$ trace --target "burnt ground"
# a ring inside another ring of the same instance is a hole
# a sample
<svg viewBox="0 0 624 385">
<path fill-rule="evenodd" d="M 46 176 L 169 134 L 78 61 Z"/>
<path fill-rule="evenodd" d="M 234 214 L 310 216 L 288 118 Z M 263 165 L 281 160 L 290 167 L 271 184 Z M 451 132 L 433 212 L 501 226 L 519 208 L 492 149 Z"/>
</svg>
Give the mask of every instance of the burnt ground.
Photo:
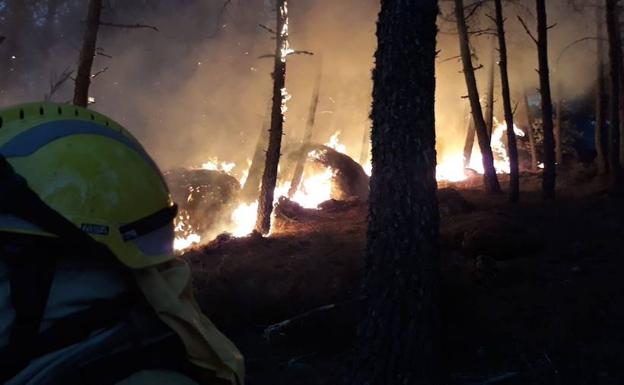
<svg viewBox="0 0 624 385">
<path fill-rule="evenodd" d="M 523 175 L 522 203 L 510 205 L 505 196 L 487 196 L 479 190 L 480 180 L 472 180 L 441 192 L 441 258 L 443 269 L 444 360 L 449 373 L 448 384 L 624 384 L 624 206 L 606 194 L 603 182 L 578 170 L 561 176 L 560 192 L 557 202 L 543 202 L 540 197 L 538 175 Z M 335 202 L 319 212 L 306 211 L 283 203 L 279 211 L 276 234 L 268 238 L 253 236 L 236 240 L 225 236 L 184 255 L 193 267 L 195 288 L 200 305 L 219 327 L 231 336 L 246 356 L 249 385 L 314 384 L 342 384 L 349 367 L 353 334 L 359 311 L 358 295 L 365 243 L 366 208 L 364 204 Z"/>
</svg>

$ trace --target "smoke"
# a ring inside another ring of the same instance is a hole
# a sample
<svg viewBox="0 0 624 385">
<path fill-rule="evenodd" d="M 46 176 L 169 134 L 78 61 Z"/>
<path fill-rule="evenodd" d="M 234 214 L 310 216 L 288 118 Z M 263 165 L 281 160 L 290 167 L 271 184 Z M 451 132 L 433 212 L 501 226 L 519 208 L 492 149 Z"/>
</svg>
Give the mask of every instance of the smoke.
<svg viewBox="0 0 624 385">
<path fill-rule="evenodd" d="M 109 0 L 102 19 L 122 23 L 155 25 L 160 31 L 102 27 L 98 44 L 101 49 L 94 66 L 94 72 L 109 68 L 93 80 L 91 93 L 96 102 L 92 108 L 109 115 L 127 127 L 142 141 L 163 169 L 199 165 L 214 156 L 246 167 L 246 160 L 252 156 L 271 95 L 272 60 L 258 57 L 274 52 L 273 41 L 270 34 L 257 25 L 262 24 L 272 27 L 274 23 L 271 0 L 200 1 L 196 0 Z M 371 101 L 373 56 L 376 45 L 375 26 L 379 2 L 370 0 L 337 0 L 333 1 L 293 0 L 290 4 L 290 36 L 292 49 L 312 51 L 314 56 L 301 55 L 288 57 L 287 88 L 291 95 L 285 128 L 285 143 L 296 142 L 302 138 L 315 79 L 322 61 L 322 83 L 314 141 L 324 143 L 337 131 L 341 132 L 340 140 L 355 159 L 359 159 L 364 133 L 371 129 L 368 117 Z M 4 102 L 8 104 L 41 99 L 48 90 L 50 78 L 68 68 L 75 68 L 81 40 L 86 1 L 59 1 L 59 7 L 52 24 L 48 25 L 45 4 L 33 11 L 32 21 L 19 32 L 18 59 L 11 59 L 6 44 L 2 47 L 3 62 L 9 62 L 12 68 L 5 86 Z M 549 22 L 557 25 L 550 30 L 550 51 L 553 91 L 557 96 L 554 80 L 561 80 L 561 93 L 566 98 L 578 98 L 592 90 L 595 74 L 595 41 L 588 40 L 569 49 L 559 58 L 561 51 L 574 40 L 596 35 L 594 8 L 575 11 L 566 0 L 549 1 Z M 449 2 L 443 2 L 439 24 L 436 107 L 439 156 L 460 150 L 463 145 L 468 109 L 464 97 L 466 90 L 458 55 L 459 49 Z M 516 103 L 525 91 L 535 93 L 537 86 L 537 55 L 534 45 L 515 17 L 520 14 L 534 30 L 533 2 L 525 1 L 523 6 L 506 5 L 508 46 L 513 99 Z M 492 37 L 486 34 L 472 38 L 477 63 L 486 66 L 477 72 L 481 95 L 485 98 L 485 84 L 493 46 Z M 493 27 L 487 14 L 494 14 L 486 7 L 470 21 L 474 30 Z M 71 100 L 72 86 L 70 81 L 54 97 L 58 102 Z M 12 14 L 5 2 L 0 1 L 3 21 L 11 20 Z M 497 71 L 496 102 L 500 106 L 499 76 Z M 496 115 L 502 121 L 502 114 L 497 106 Z"/>
</svg>

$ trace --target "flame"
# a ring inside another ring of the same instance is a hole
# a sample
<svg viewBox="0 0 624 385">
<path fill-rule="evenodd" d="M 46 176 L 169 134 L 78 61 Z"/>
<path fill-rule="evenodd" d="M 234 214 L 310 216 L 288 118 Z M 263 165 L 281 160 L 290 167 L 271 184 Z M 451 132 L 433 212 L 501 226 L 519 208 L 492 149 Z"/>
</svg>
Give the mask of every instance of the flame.
<svg viewBox="0 0 624 385">
<path fill-rule="evenodd" d="M 281 54 L 281 61 L 285 62 L 288 55 L 295 51 L 290 47 L 289 38 L 288 40 L 289 34 L 289 26 L 288 7 L 287 0 L 283 0 L 283 4 L 280 8 L 280 12 L 282 17 L 284 21 L 283 27 L 281 31 L 279 31 L 283 42 L 280 48 Z"/>
<path fill-rule="evenodd" d="M 331 199 L 332 183 L 335 171 L 331 169 L 315 167 L 306 167 L 304 178 L 291 199 L 303 207 L 312 209 L 317 208 L 320 203 Z M 255 226 L 258 202 L 252 203 L 240 203 L 232 212 L 229 220 L 222 224 L 221 231 L 229 233 L 235 237 L 245 236 L 252 232 Z M 464 167 L 463 152 L 458 152 L 444 155 L 439 162 L 436 169 L 436 177 L 438 181 L 457 182 L 467 179 Z M 497 122 L 492 134 L 491 143 L 492 149 L 495 159 L 495 167 L 498 173 L 509 173 L 510 168 L 508 155 L 503 141 L 506 131 L 506 124 Z M 190 219 L 187 214 L 179 216 L 176 220 L 176 232 L 183 234 L 175 239 L 174 246 L 176 250 L 184 250 L 204 240 L 202 235 L 193 233 L 188 224 Z M 201 168 L 223 172 L 239 176 L 239 181 L 242 187 L 248 177 L 251 160 L 247 159 L 247 166 L 245 170 L 234 172 L 237 164 L 220 160 L 211 157 Z M 348 154 L 348 148 L 340 142 L 340 131 L 336 131 L 329 139 L 325 146 L 342 153 Z M 476 145 L 468 167 L 479 173 L 483 173 L 482 157 Z M 276 202 L 281 196 L 287 196 L 291 181 L 280 180 L 274 194 Z M 371 176 L 372 166 L 370 159 L 362 166 L 367 174 Z M 308 153 L 308 158 L 317 158 L 321 156 L 321 152 L 315 150 Z M 524 137 L 524 132 L 514 125 L 514 131 L 517 136 Z"/>
<path fill-rule="evenodd" d="M 241 203 L 232 213 L 231 218 L 233 225 L 231 229 L 227 232 L 231 233 L 234 237 L 241 237 L 250 234 L 253 230 L 255 226 L 258 205 L 257 201 L 250 204 Z"/>
<path fill-rule="evenodd" d="M 302 181 L 291 200 L 305 208 L 316 209 L 320 203 L 331 199 L 332 185 L 334 170 L 325 168 L 313 167 L 307 167 Z M 242 237 L 252 232 L 255 227 L 258 203 L 240 203 L 232 212 L 229 220 L 222 224 L 220 231 L 229 233 L 235 237 Z M 182 251 L 205 240 L 203 236 L 192 232 L 188 224 L 190 220 L 188 214 L 179 216 L 176 220 L 176 232 L 183 234 L 175 239 L 174 246 L 176 250 Z M 235 163 L 221 161 L 216 158 L 211 158 L 200 167 L 200 168 L 224 172 L 231 174 L 236 167 Z M 340 132 L 335 132 L 325 145 L 340 152 L 347 153 L 347 147 L 339 142 Z M 274 193 L 276 202 L 281 196 L 287 196 L 291 181 L 279 181 Z M 247 160 L 247 168 L 240 173 L 239 181 L 242 187 L 248 176 L 252 160 Z M 320 151 L 312 151 L 308 154 L 309 158 L 318 158 L 322 155 Z"/>
<path fill-rule="evenodd" d="M 462 153 L 457 153 L 444 157 L 442 160 L 436 167 L 436 180 L 441 181 L 457 182 L 465 180 L 467 178 L 464 169 L 464 157 Z"/>
<path fill-rule="evenodd" d="M 236 163 L 225 162 L 221 162 L 216 158 L 210 158 L 207 162 L 203 163 L 200 168 L 207 170 L 219 171 L 229 173 L 236 167 Z"/>
<path fill-rule="evenodd" d="M 180 251 L 185 250 L 201 242 L 201 237 L 197 234 L 191 234 L 186 237 L 176 237 L 174 240 L 174 248 L 175 250 Z"/>
<path fill-rule="evenodd" d="M 329 147 L 341 153 L 346 154 L 347 150 L 346 146 L 340 143 L 339 138 L 341 133 L 342 132 L 338 131 L 337 132 L 333 134 L 330 138 L 328 143 L 325 144 L 325 146 Z"/>
<path fill-rule="evenodd" d="M 462 151 L 445 156 L 438 164 L 436 170 L 436 177 L 438 181 L 457 182 L 467 179 L 464 170 L 464 159 Z M 495 120 L 495 127 L 492 134 L 491 141 L 491 146 L 494 157 L 494 166 L 498 174 L 508 174 L 510 171 L 510 165 L 509 158 L 506 147 L 502 139 L 506 135 L 507 126 L 505 122 L 500 123 Z M 478 146 L 475 146 L 468 167 L 480 174 L 484 173 L 482 157 Z M 524 137 L 525 133 L 514 124 L 514 133 L 520 137 Z"/>
</svg>

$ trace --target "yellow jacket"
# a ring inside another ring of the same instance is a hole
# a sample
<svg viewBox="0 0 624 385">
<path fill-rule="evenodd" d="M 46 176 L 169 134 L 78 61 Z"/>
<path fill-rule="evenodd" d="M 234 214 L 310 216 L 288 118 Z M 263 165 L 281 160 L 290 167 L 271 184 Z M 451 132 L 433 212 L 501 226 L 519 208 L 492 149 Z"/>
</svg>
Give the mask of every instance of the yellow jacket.
<svg viewBox="0 0 624 385">
<path fill-rule="evenodd" d="M 161 320 L 166 324 L 179 336 L 186 348 L 188 359 L 208 378 L 217 378 L 227 381 L 233 385 L 244 385 L 244 358 L 233 343 L 218 330 L 215 326 L 200 310 L 193 296 L 191 282 L 191 272 L 189 266 L 182 259 L 176 259 L 172 261 L 158 266 L 135 270 L 135 275 L 138 285 Z"/>
</svg>

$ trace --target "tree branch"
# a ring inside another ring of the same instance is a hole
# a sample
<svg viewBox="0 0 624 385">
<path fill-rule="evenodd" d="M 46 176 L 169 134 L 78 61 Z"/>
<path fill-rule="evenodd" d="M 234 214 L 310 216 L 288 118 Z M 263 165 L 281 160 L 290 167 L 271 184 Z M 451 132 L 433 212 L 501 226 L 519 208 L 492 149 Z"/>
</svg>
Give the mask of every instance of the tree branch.
<svg viewBox="0 0 624 385">
<path fill-rule="evenodd" d="M 150 29 L 159 32 L 159 29 L 156 27 L 151 25 L 139 24 L 140 23 L 134 24 L 127 24 L 108 22 L 102 22 L 98 23 L 102 26 L 127 29 Z"/>
<path fill-rule="evenodd" d="M 525 22 L 521 16 L 517 16 L 518 18 L 518 19 L 525 30 L 527 34 L 528 34 L 535 44 L 538 44 L 538 41 L 530 30 Z"/>
</svg>

